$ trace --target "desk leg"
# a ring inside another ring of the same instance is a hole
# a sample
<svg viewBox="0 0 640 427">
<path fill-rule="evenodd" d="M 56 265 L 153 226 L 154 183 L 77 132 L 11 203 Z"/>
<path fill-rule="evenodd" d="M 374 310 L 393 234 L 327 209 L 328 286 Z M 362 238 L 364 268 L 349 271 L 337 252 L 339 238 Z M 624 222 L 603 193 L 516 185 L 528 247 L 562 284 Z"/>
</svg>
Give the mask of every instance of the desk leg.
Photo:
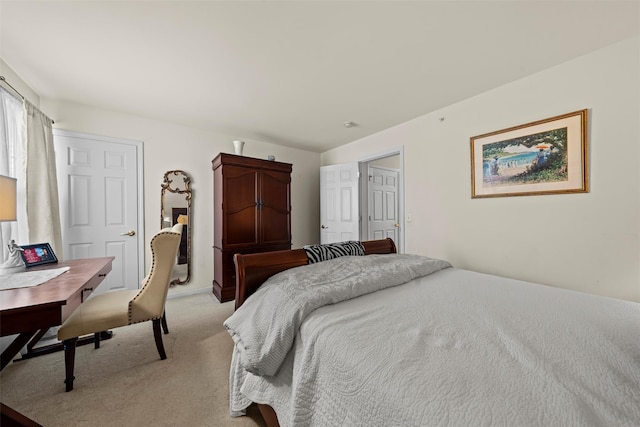
<svg viewBox="0 0 640 427">
<path fill-rule="evenodd" d="M 34 347 L 44 336 L 49 330 L 51 328 L 43 328 L 35 334 L 31 340 L 27 345 L 27 353 L 31 353 L 32 352 Z"/>
<path fill-rule="evenodd" d="M 9 362 L 19 353 L 20 349 L 24 347 L 39 330 L 33 330 L 35 331 L 24 332 L 19 334 L 13 341 L 2 353 L 0 357 L 0 370 L 4 369 Z"/>
</svg>

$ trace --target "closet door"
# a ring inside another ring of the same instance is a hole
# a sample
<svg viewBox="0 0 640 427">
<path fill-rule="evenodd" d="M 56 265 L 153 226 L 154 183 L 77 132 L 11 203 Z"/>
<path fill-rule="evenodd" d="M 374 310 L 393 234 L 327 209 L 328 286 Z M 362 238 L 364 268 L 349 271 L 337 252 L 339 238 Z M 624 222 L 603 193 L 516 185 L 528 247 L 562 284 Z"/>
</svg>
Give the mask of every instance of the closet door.
<svg viewBox="0 0 640 427">
<path fill-rule="evenodd" d="M 54 135 L 64 250 L 64 259 L 81 259 L 95 257 L 114 256 L 113 269 L 93 295 L 104 293 L 114 290 L 137 290 L 144 273 L 144 234 L 142 224 L 142 142 L 60 130 L 54 129 Z"/>
<path fill-rule="evenodd" d="M 320 235 L 322 244 L 332 243 L 351 240 L 360 240 L 359 185 L 359 167 L 357 162 L 324 166 L 320 168 L 320 175 L 321 209 L 320 216 L 321 224 Z"/>
</svg>

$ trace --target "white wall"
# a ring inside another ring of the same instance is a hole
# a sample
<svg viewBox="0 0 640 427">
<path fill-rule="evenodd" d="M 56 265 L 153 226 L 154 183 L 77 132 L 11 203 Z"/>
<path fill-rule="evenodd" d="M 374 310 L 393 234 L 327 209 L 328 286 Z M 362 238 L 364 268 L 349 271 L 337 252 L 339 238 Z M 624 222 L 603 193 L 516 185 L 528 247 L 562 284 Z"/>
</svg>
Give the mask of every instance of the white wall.
<svg viewBox="0 0 640 427">
<path fill-rule="evenodd" d="M 142 141 L 144 153 L 144 184 L 145 236 L 152 236 L 160 227 L 160 198 L 162 177 L 166 171 L 177 169 L 183 170 L 191 176 L 193 193 L 192 208 L 194 217 L 192 241 L 192 279 L 189 284 L 170 288 L 170 294 L 186 293 L 203 288 L 211 289 L 213 276 L 213 174 L 210 161 L 220 152 L 234 153 L 232 141 L 240 137 L 215 133 L 71 103 L 41 98 L 41 110 L 54 119 L 56 128 L 98 135 Z M 293 164 L 292 185 L 292 235 L 294 248 L 317 241 L 319 217 L 319 180 L 320 154 L 253 140 L 246 139 L 243 155 L 265 159 L 272 153 L 276 160 Z M 150 260 L 147 248 L 146 263 L 148 268 Z"/>
<path fill-rule="evenodd" d="M 457 267 L 640 302 L 640 38 L 635 37 L 386 130 L 322 154 L 322 165 L 354 161 L 403 144 L 405 152 L 405 212 L 413 218 L 406 225 L 406 251 L 449 260 Z M 578 194 L 472 199 L 470 177 L 470 137 L 585 108 L 589 109 L 589 157 L 590 193 Z"/>
<path fill-rule="evenodd" d="M 0 59 L 0 75 L 4 76 L 7 82 L 24 97 L 31 102 L 34 106 L 39 106 L 40 102 L 40 98 L 37 93 L 30 88 L 13 70 L 1 57 Z M 9 90 L 11 88 L 6 88 Z"/>
</svg>

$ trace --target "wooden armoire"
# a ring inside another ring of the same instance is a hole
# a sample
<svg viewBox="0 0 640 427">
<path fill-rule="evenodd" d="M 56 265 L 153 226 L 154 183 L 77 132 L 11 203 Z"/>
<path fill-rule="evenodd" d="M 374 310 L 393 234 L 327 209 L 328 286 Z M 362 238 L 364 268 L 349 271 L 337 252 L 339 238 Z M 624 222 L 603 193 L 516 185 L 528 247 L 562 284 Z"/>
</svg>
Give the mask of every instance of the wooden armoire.
<svg viewBox="0 0 640 427">
<path fill-rule="evenodd" d="M 238 253 L 242 254 L 291 249 L 291 214 L 290 191 L 292 164 L 221 153 L 212 160 L 214 179 L 214 269 L 213 292 L 217 299 L 223 302 L 235 299 L 236 278 L 233 255 Z"/>
</svg>

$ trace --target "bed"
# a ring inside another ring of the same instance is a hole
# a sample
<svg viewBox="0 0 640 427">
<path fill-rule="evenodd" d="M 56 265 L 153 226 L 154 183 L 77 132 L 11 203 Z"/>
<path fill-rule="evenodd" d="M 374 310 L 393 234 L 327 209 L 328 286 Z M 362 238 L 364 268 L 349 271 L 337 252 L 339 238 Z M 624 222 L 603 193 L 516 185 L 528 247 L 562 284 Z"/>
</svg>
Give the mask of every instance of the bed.
<svg viewBox="0 0 640 427">
<path fill-rule="evenodd" d="M 398 254 L 390 239 L 366 242 L 348 242 L 359 247 L 360 252 L 317 257 L 325 245 L 304 249 L 235 256 L 237 276 L 236 310 L 224 323 L 234 342 L 230 376 L 230 415 L 241 416 L 249 405 L 257 404 L 268 426 L 318 426 L 357 425 L 378 426 L 483 425 L 581 425 L 640 426 L 640 304 L 458 269 L 447 262 L 414 255 Z"/>
</svg>

